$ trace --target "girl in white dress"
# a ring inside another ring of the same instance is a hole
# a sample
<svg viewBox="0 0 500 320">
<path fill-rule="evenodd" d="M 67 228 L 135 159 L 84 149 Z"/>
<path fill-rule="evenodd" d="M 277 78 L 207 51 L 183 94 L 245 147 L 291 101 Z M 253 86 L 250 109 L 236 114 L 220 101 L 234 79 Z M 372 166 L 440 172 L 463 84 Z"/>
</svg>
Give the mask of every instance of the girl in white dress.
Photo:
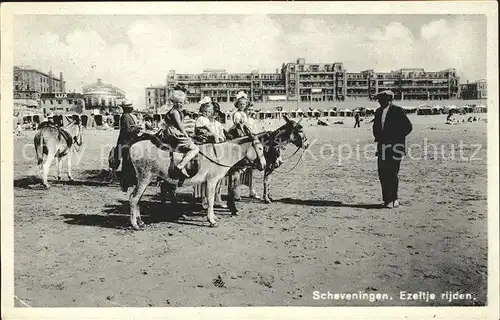
<svg viewBox="0 0 500 320">
<path fill-rule="evenodd" d="M 196 119 L 195 132 L 205 135 L 213 136 L 213 141 L 216 143 L 220 143 L 226 141 L 223 128 L 221 123 L 215 119 L 214 107 L 213 106 L 210 97 L 204 97 L 199 103 L 201 104 L 199 112 L 200 116 Z M 208 208 L 208 200 L 206 194 L 206 183 L 204 183 L 194 187 L 194 197 L 197 198 L 202 197 L 202 205 L 204 209 Z M 215 202 L 215 206 L 226 208 L 226 204 L 222 202 L 221 193 L 221 182 L 219 182 L 216 189 Z"/>
</svg>

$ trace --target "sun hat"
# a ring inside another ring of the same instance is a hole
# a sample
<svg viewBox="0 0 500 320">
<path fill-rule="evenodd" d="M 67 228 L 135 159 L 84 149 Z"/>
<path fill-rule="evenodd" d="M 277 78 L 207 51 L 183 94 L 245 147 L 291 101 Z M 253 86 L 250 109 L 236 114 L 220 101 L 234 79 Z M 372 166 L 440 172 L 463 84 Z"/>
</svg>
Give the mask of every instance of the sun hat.
<svg viewBox="0 0 500 320">
<path fill-rule="evenodd" d="M 243 100 L 248 101 L 248 97 L 246 93 L 242 91 L 239 91 L 236 96 L 236 100 L 234 104 L 236 106 L 237 106 L 238 102 Z"/>
<path fill-rule="evenodd" d="M 198 102 L 198 103 L 202 105 L 204 104 L 211 103 L 212 101 L 210 97 L 208 96 L 206 96 L 202 99 Z"/>
</svg>

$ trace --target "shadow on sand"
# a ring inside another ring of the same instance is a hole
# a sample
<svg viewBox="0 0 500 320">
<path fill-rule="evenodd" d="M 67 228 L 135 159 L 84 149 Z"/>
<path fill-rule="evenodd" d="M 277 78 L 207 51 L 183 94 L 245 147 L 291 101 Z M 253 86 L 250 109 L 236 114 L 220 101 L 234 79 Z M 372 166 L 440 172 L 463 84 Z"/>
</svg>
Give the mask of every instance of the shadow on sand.
<svg viewBox="0 0 500 320">
<path fill-rule="evenodd" d="M 66 175 L 62 175 L 62 179 L 59 181 L 55 179 L 49 179 L 49 184 L 52 185 L 84 186 L 98 187 L 101 186 L 111 186 L 115 182 L 118 184 L 118 181 L 113 181 L 110 177 L 109 173 L 104 170 L 86 170 L 80 175 L 84 178 L 81 180 L 77 179 L 72 181 L 68 179 Z M 34 176 L 28 176 L 17 179 L 14 180 L 14 188 L 29 189 L 38 190 L 42 190 L 46 189 L 42 184 L 42 180 L 40 177 L 32 175 Z"/>
<path fill-rule="evenodd" d="M 306 206 L 329 207 L 347 207 L 351 208 L 372 209 L 382 209 L 382 205 L 380 203 L 376 204 L 350 204 L 342 203 L 341 201 L 323 200 L 310 199 L 306 200 L 299 199 L 285 198 L 275 199 L 274 198 L 273 202 L 278 202 L 287 204 L 302 205 Z"/>
<path fill-rule="evenodd" d="M 146 225 L 164 222 L 170 222 L 178 224 L 209 227 L 206 217 L 206 211 L 202 209 L 201 205 L 189 203 L 181 203 L 173 204 L 168 202 L 164 204 L 157 201 L 140 201 L 140 207 L 142 220 Z M 66 218 L 65 223 L 74 225 L 93 226 L 116 229 L 131 229 L 130 224 L 130 209 L 128 201 L 121 200 L 116 204 L 107 205 L 104 210 L 102 215 L 96 214 L 67 214 L 61 215 Z M 189 218 L 196 218 L 192 220 Z"/>
<path fill-rule="evenodd" d="M 42 190 L 46 188 L 42 185 L 42 181 L 39 177 L 35 176 L 26 176 L 26 177 L 15 179 L 13 184 L 14 188 L 29 189 Z"/>
</svg>

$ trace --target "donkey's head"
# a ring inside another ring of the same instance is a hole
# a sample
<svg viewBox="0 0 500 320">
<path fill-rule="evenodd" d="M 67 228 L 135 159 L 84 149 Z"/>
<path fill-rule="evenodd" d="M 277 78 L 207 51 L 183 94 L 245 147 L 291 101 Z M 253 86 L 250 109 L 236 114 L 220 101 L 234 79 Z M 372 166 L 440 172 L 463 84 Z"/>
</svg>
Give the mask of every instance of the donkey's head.
<svg viewBox="0 0 500 320">
<path fill-rule="evenodd" d="M 264 154 L 264 148 L 258 137 L 249 130 L 247 126 L 243 126 L 243 129 L 251 141 L 252 148 L 247 149 L 245 157 L 250 161 L 254 163 L 254 165 L 258 170 L 263 171 L 266 166 L 266 160 Z"/>
<path fill-rule="evenodd" d="M 286 122 L 286 124 L 282 127 L 284 131 L 290 142 L 294 144 L 297 148 L 301 148 L 305 149 L 309 147 L 309 143 L 301 125 L 300 124 L 302 118 L 297 122 L 288 118 L 285 114 L 283 117 Z"/>
</svg>

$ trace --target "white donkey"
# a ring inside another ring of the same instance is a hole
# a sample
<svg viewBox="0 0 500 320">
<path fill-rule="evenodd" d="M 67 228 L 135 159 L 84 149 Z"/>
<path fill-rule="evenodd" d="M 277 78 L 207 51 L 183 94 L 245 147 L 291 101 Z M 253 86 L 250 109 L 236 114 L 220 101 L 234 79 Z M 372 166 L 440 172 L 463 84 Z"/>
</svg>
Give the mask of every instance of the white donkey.
<svg viewBox="0 0 500 320">
<path fill-rule="evenodd" d="M 47 188 L 49 188 L 48 179 L 49 170 L 55 158 L 57 158 L 58 171 L 57 176 L 58 180 L 61 180 L 62 160 L 65 156 L 67 158 L 68 172 L 68 179 L 73 180 L 71 172 L 71 156 L 74 150 L 78 152 L 83 144 L 82 133 L 82 127 L 78 121 L 74 121 L 63 128 L 58 127 L 55 125 L 50 123 L 44 122 L 39 126 L 38 131 L 35 135 L 34 140 L 36 154 L 37 160 L 37 164 L 41 166 L 42 172 L 43 185 Z M 47 155 L 44 160 L 43 155 Z"/>
</svg>

